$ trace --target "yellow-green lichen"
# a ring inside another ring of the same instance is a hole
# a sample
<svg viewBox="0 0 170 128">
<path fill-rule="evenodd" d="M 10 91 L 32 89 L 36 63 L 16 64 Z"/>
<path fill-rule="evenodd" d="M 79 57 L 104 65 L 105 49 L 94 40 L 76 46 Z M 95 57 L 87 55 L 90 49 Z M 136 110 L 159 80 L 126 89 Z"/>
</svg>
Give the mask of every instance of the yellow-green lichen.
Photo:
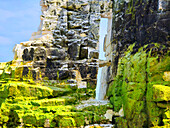
<svg viewBox="0 0 170 128">
<path fill-rule="evenodd" d="M 170 87 L 169 86 L 159 85 L 153 85 L 153 101 L 169 101 L 170 99 Z"/>
</svg>

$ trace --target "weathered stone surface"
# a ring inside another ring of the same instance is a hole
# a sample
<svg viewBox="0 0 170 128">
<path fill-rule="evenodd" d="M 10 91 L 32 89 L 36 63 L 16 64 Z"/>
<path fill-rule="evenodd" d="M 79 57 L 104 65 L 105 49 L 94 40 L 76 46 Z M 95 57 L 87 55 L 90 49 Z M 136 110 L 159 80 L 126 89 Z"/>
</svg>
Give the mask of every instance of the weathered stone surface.
<svg viewBox="0 0 170 128">
<path fill-rule="evenodd" d="M 25 61 L 32 61 L 34 56 L 34 48 L 28 49 L 27 48 L 23 50 L 22 60 L 23 59 Z"/>
<path fill-rule="evenodd" d="M 65 2 L 58 1 L 58 7 L 54 3 L 56 2 L 48 2 L 44 1 L 46 4 L 42 4 L 43 10 L 43 14 L 41 17 L 42 22 L 40 28 L 38 32 L 33 33 L 32 41 L 27 42 L 23 42 L 22 45 L 28 49 L 24 51 L 25 55 L 22 56 L 25 61 L 33 61 L 33 67 L 35 68 L 39 67 L 43 68 L 47 68 L 45 71 L 45 75 L 51 79 L 56 79 L 57 73 L 54 72 L 60 70 L 64 64 L 54 62 L 54 61 L 61 60 L 65 61 L 70 60 L 89 59 L 89 52 L 88 50 L 90 46 L 96 49 L 98 41 L 98 31 L 100 16 L 100 12 L 97 14 L 92 14 L 95 12 L 92 10 L 90 10 L 91 3 L 85 2 L 80 2 L 76 1 L 76 3 L 71 1 Z M 74 60 L 71 65 L 68 66 L 69 70 L 78 69 L 79 64 L 74 64 Z M 100 5 L 93 3 L 95 8 L 100 8 Z M 32 46 L 34 50 L 33 52 L 30 52 L 30 46 Z M 92 19 L 89 21 L 89 17 Z M 68 4 L 70 6 L 65 6 Z M 48 9 L 47 7 L 48 4 Z M 90 30 L 90 35 L 89 33 Z"/>
<path fill-rule="evenodd" d="M 91 79 L 97 79 L 97 75 L 98 67 L 96 66 L 89 66 L 88 69 L 87 73 L 89 74 Z"/>
<path fill-rule="evenodd" d="M 63 80 L 64 79 L 68 79 L 69 75 L 69 71 L 67 70 L 60 70 L 59 73 L 59 79 Z"/>
<path fill-rule="evenodd" d="M 46 62 L 44 61 L 34 61 L 33 66 L 35 68 L 41 67 L 45 67 Z"/>
<path fill-rule="evenodd" d="M 56 60 L 54 59 L 59 60 L 64 60 L 66 58 L 67 54 L 65 50 L 65 49 L 54 48 L 51 48 L 47 49 L 47 56 L 49 59 L 53 59 Z"/>
<path fill-rule="evenodd" d="M 57 72 L 59 72 L 58 69 L 52 68 L 47 68 L 46 67 L 45 74 L 48 78 L 50 80 L 57 80 L 58 78 L 58 76 Z"/>
<path fill-rule="evenodd" d="M 101 10 L 110 11 L 112 7 L 106 4 L 102 1 L 98 1 L 76 0 L 70 0 L 66 1 L 58 0 L 41 0 L 40 4 L 42 8 L 41 22 L 38 31 L 33 33 L 30 41 L 23 42 L 14 49 L 15 53 L 15 61 L 17 59 L 18 67 L 15 71 L 15 76 L 22 79 L 23 76 L 31 76 L 35 80 L 39 80 L 48 79 L 50 80 L 67 79 L 70 77 L 76 79 L 75 70 L 81 72 L 81 76 L 82 78 L 79 83 L 86 85 L 87 81 L 86 82 L 86 78 L 88 74 L 88 80 L 92 78 L 96 80 L 87 82 L 96 84 L 97 67 L 96 64 L 98 56 L 92 58 L 96 60 L 90 60 L 89 53 L 89 47 L 97 50 L 97 45 L 99 38 L 99 27 Z M 11 77 L 13 70 L 10 69 L 5 72 L 7 74 Z M 89 61 L 93 61 L 95 63 L 86 63 Z M 4 69 L 2 69 L 1 74 L 4 74 Z M 110 0 L 105 3 L 111 3 Z M 30 117 L 36 117 L 31 115 Z M 84 60 L 86 61 L 79 61 Z"/>
<path fill-rule="evenodd" d="M 90 53 L 90 58 L 98 59 L 99 56 L 99 52 L 96 50 L 92 51 Z"/>
<path fill-rule="evenodd" d="M 86 78 L 87 76 L 87 67 L 88 69 L 87 65 L 83 65 L 83 64 L 79 66 L 79 70 L 82 78 Z"/>
<path fill-rule="evenodd" d="M 34 61 L 41 61 L 46 59 L 46 52 L 45 48 L 41 47 L 39 47 L 35 49 L 34 52 Z"/>
<path fill-rule="evenodd" d="M 82 62 L 75 62 L 75 60 L 90 59 L 91 62 L 97 62 L 98 57 L 98 53 L 93 50 L 97 50 L 97 45 L 99 41 L 99 30 L 100 16 L 101 4 L 106 10 L 106 12 L 111 10 L 110 6 L 101 1 L 99 5 L 95 2 L 79 1 L 68 1 L 68 2 L 54 1 L 45 0 L 41 2 L 42 10 L 41 22 L 40 27 L 38 31 L 32 34 L 31 41 L 20 44 L 27 50 L 24 51 L 23 60 L 28 61 L 33 61 L 33 68 L 37 68 L 40 67 L 40 72 L 44 75 L 41 75 L 50 79 L 58 79 L 57 71 L 63 70 L 64 63 L 67 63 L 67 60 L 73 60 L 72 62 L 68 62 L 68 67 L 67 67 L 69 71 L 74 70 L 80 70 L 83 79 L 86 78 L 88 72 L 88 79 L 91 78 L 95 79 L 97 74 L 96 63 L 90 63 L 90 69 L 87 63 L 86 68 L 89 71 L 84 71 L 80 66 Z M 30 51 L 30 45 L 34 51 Z M 58 60 L 63 60 L 61 61 Z"/>
<path fill-rule="evenodd" d="M 71 43 L 73 44 L 69 44 L 68 49 L 68 54 L 69 54 L 71 59 L 73 60 L 77 60 L 79 57 L 80 45 L 76 43 Z"/>
<path fill-rule="evenodd" d="M 88 47 L 80 47 L 80 59 L 88 59 Z"/>
</svg>

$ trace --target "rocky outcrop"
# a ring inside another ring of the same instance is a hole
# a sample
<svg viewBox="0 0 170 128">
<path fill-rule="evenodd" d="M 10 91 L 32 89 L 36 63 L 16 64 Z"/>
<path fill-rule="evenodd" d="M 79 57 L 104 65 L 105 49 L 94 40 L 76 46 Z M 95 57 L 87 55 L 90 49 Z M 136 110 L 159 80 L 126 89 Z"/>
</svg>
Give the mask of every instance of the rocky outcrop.
<svg viewBox="0 0 170 128">
<path fill-rule="evenodd" d="M 169 23 L 169 1 L 163 0 L 135 0 L 137 1 L 129 0 L 130 1 L 124 0 L 120 1 L 114 1 L 113 12 L 113 16 L 112 37 L 113 43 L 112 41 L 113 54 L 112 59 L 112 64 L 111 68 L 113 77 L 109 79 L 110 85 L 108 95 L 113 106 L 114 111 L 119 111 L 123 106 L 124 118 L 115 116 L 115 120 L 117 127 L 124 128 L 128 127 L 131 128 L 137 127 L 138 128 L 160 126 L 164 126 L 168 127 L 170 119 L 168 115 L 169 111 L 168 103 L 170 99 L 169 98 L 169 89 L 170 87 L 168 78 L 169 66 Z"/>
<path fill-rule="evenodd" d="M 40 4 L 42 7 L 41 23 L 38 32 L 33 33 L 29 41 L 20 43 L 15 46 L 14 51 L 15 55 L 14 59 L 12 63 L 21 67 L 23 61 L 24 65 L 23 66 L 28 68 L 27 74 L 25 71 L 24 76 L 25 76 L 30 72 L 34 72 L 34 79 L 45 79 L 54 80 L 61 79 L 59 80 L 68 79 L 78 79 L 76 75 L 76 71 L 80 72 L 81 76 L 81 81 L 88 83 L 93 83 L 93 86 L 95 86 L 97 80 L 98 60 L 99 52 L 98 54 L 99 36 L 99 27 L 101 16 L 111 11 L 112 5 L 112 1 L 104 1 L 102 0 L 98 1 L 94 0 L 90 1 L 84 0 L 66 0 L 62 1 L 58 0 L 41 0 Z M 27 66 L 29 62 L 30 63 L 29 67 Z M 41 76 L 41 78 L 38 77 Z"/>
</svg>

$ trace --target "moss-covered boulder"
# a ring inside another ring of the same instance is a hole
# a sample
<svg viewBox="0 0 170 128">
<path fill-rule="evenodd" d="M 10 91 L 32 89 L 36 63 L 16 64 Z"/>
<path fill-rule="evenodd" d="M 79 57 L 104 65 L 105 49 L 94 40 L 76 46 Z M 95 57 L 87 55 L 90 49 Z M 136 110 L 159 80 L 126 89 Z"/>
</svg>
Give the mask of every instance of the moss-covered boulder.
<svg viewBox="0 0 170 128">
<path fill-rule="evenodd" d="M 153 85 L 153 101 L 158 101 L 156 102 L 163 101 L 170 101 L 170 87 L 169 86 L 157 85 Z"/>
</svg>

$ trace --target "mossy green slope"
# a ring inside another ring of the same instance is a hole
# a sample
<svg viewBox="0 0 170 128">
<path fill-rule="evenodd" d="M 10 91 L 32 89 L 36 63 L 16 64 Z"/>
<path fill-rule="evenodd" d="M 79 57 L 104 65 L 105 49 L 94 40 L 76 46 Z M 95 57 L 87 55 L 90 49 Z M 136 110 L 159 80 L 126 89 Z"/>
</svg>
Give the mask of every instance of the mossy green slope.
<svg viewBox="0 0 170 128">
<path fill-rule="evenodd" d="M 0 87 L 0 99 L 1 103 L 0 112 L 0 126 L 7 127 L 20 127 L 18 126 L 27 127 L 74 127 L 78 127 L 86 125 L 86 124 L 100 122 L 107 119 L 101 117 L 107 109 L 106 105 L 102 108 L 106 108 L 102 114 L 100 113 L 101 109 L 97 107 L 91 107 L 96 109 L 94 111 L 89 108 L 82 110 L 77 110 L 74 106 L 75 103 L 79 103 L 84 98 L 84 94 L 86 90 L 79 90 L 67 85 L 64 88 L 64 85 L 60 86 L 41 86 L 45 84 L 42 82 L 37 82 L 37 85 L 35 82 L 23 81 L 10 80 L 7 82 L 3 82 Z M 89 97 L 85 96 L 87 98 Z"/>
<path fill-rule="evenodd" d="M 165 112 L 169 112 L 169 108 L 167 104 L 170 99 L 170 82 L 164 79 L 164 72 L 170 72 L 169 66 L 170 68 L 170 61 L 169 53 L 164 53 L 166 55 L 161 55 L 164 54 L 156 51 L 153 51 L 153 49 L 159 49 L 159 44 L 153 44 L 154 47 L 148 50 L 147 45 L 140 49 L 134 54 L 132 54 L 133 48 L 134 45 L 130 45 L 124 57 L 120 58 L 118 66 L 117 75 L 116 77 L 110 86 L 108 94 L 110 100 L 114 107 L 114 111 L 119 111 L 123 105 L 125 119 L 118 118 L 116 122 L 117 122 L 119 126 L 130 127 L 139 127 L 137 128 L 143 127 L 154 126 L 167 125 L 166 121 L 170 120 L 167 116 L 163 116 Z"/>
</svg>

